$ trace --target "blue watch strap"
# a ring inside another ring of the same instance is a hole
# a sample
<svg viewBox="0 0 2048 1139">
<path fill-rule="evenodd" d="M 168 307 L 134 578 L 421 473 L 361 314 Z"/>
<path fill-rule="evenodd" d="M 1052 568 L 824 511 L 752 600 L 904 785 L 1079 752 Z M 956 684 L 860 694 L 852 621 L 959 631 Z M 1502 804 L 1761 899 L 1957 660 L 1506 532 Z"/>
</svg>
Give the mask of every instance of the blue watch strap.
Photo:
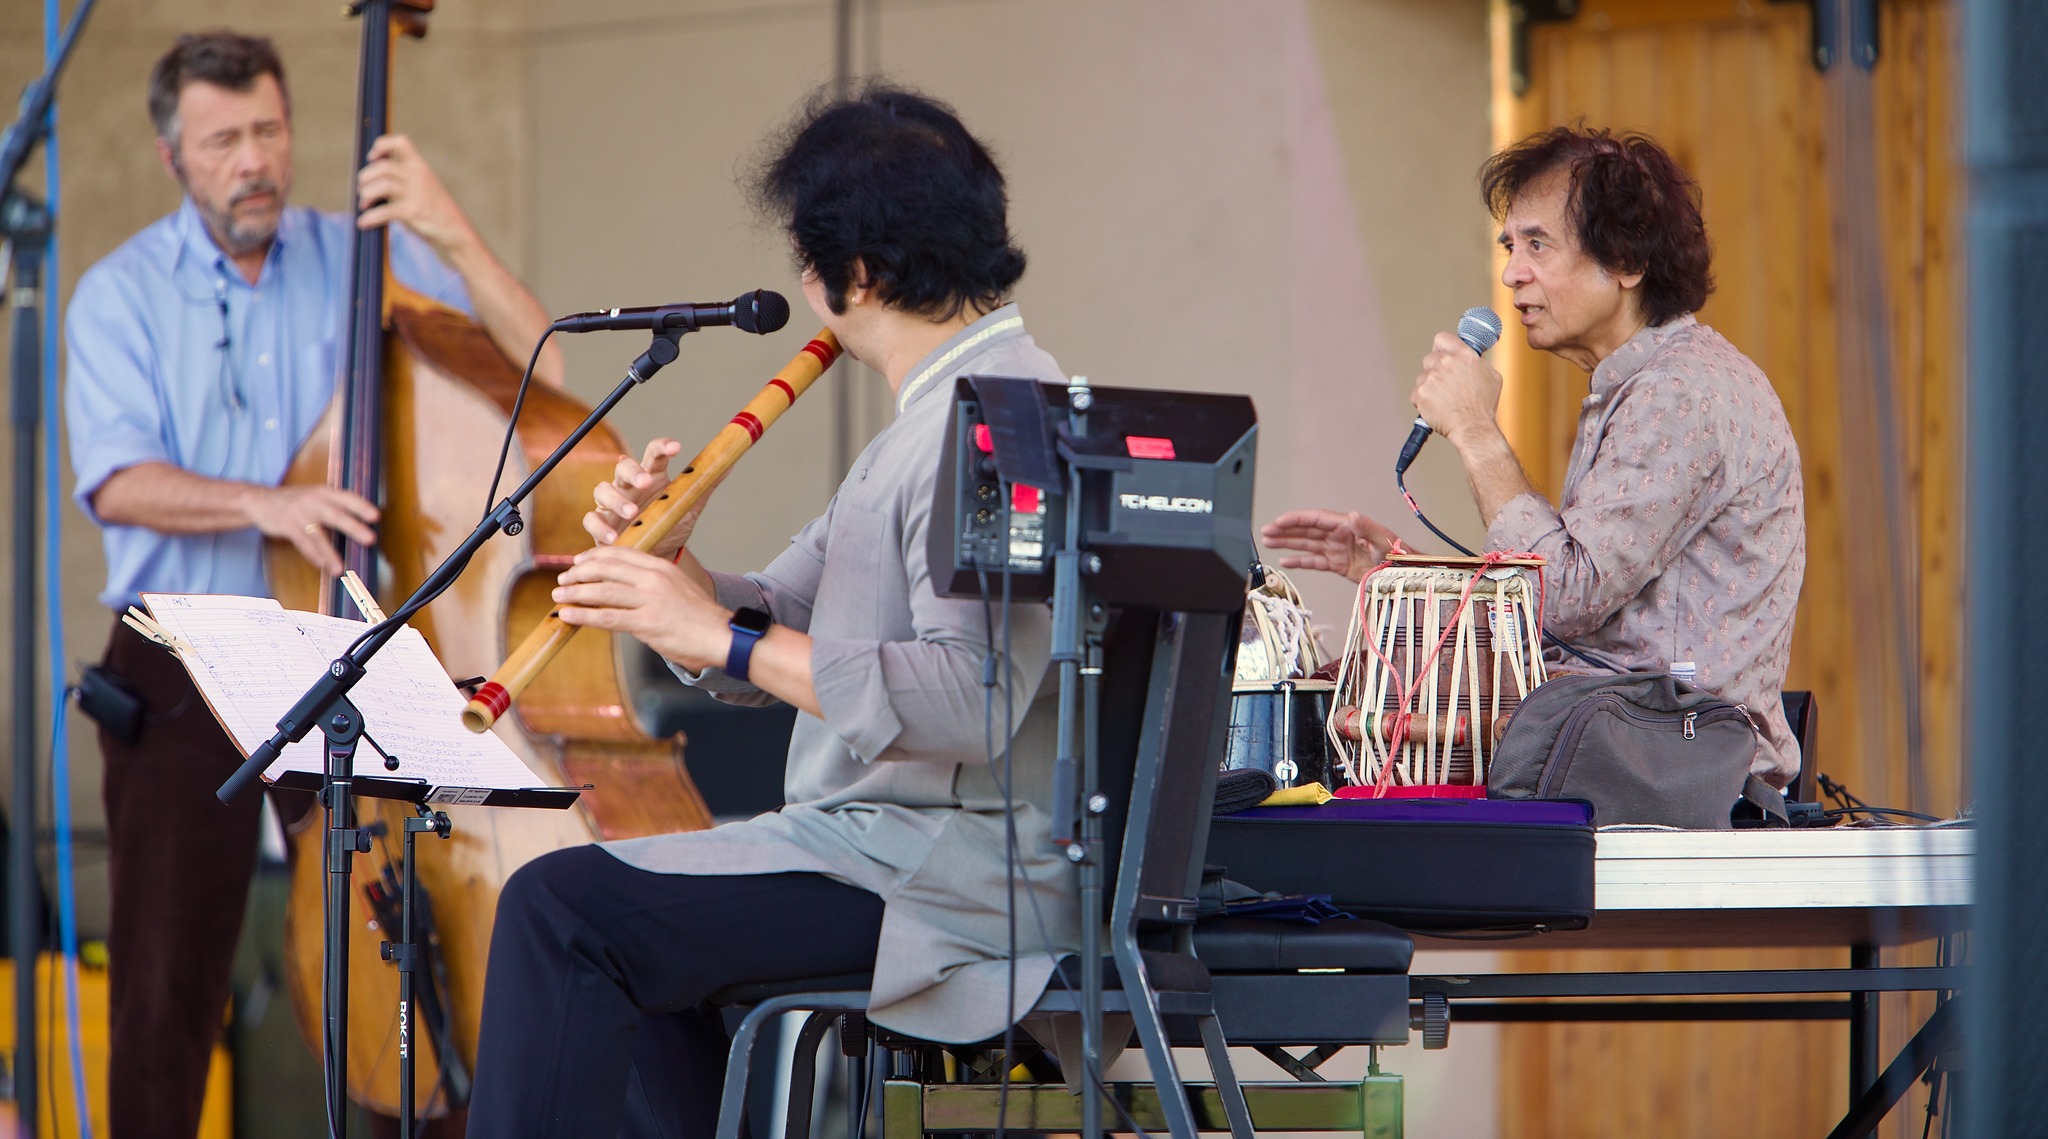
<svg viewBox="0 0 2048 1139">
<path fill-rule="evenodd" d="M 749 664 L 754 647 L 771 625 L 771 620 L 765 612 L 753 609 L 743 609 L 736 611 L 728 626 L 732 633 L 732 639 L 723 671 L 732 679 L 744 682 L 749 681 Z"/>
</svg>

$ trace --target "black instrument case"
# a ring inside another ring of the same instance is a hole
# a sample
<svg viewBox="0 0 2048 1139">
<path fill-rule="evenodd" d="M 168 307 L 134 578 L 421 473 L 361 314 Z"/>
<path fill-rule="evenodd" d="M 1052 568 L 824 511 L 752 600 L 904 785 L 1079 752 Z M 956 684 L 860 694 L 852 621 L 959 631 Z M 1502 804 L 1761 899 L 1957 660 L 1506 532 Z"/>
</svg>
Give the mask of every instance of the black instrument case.
<svg viewBox="0 0 2048 1139">
<path fill-rule="evenodd" d="M 1261 807 L 1213 819 L 1207 858 L 1231 879 L 1261 891 L 1330 896 L 1336 905 L 1354 915 L 1420 932 L 1485 934 L 1585 928 L 1594 913 L 1594 829 L 1591 805 L 1579 800 L 1341 799 L 1316 807 Z"/>
</svg>

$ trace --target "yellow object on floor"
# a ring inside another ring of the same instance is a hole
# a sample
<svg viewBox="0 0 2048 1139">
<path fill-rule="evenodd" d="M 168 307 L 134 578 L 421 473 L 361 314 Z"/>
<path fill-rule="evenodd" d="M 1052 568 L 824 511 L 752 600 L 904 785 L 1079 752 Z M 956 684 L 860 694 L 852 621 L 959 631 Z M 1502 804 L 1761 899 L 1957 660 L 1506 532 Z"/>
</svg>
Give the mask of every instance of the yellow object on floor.
<svg viewBox="0 0 2048 1139">
<path fill-rule="evenodd" d="M 1279 789 L 1260 802 L 1258 806 L 1318 806 L 1333 800 L 1333 794 L 1319 781 L 1299 786 Z"/>
<path fill-rule="evenodd" d="M 74 1139 L 81 1134 L 75 1109 L 62 958 L 48 953 L 38 960 L 37 980 L 39 996 L 39 1117 L 43 1124 L 39 1134 L 50 1139 Z M 107 1136 L 107 1069 L 109 1046 L 107 973 L 104 968 L 79 966 L 80 1044 L 94 1136 Z M 232 1139 L 232 1061 L 225 1047 L 216 1045 L 211 1062 L 199 1134 L 201 1139 Z M 14 979 L 13 960 L 0 958 L 0 1051 L 11 1068 L 15 1044 Z M 13 1102 L 0 1102 L 0 1139 L 15 1139 L 17 1114 Z"/>
</svg>

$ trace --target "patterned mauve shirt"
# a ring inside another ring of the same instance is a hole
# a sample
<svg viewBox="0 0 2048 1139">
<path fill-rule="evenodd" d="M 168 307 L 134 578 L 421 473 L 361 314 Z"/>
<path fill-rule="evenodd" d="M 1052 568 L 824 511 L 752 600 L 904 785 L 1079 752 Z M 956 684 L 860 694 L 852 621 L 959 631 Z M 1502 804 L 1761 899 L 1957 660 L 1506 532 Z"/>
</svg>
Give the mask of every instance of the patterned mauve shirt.
<svg viewBox="0 0 2048 1139">
<path fill-rule="evenodd" d="M 1508 503 L 1488 529 L 1489 549 L 1536 552 L 1545 559 L 1547 629 L 1575 647 L 1629 669 L 1683 672 L 1690 661 L 1697 686 L 1747 707 L 1763 736 L 1751 770 L 1781 788 L 1797 773 L 1799 758 L 1780 701 L 1806 558 L 1802 476 L 1797 446 L 1777 395 L 1760 369 L 1722 336 L 1690 315 L 1641 331 L 1595 368 L 1582 412 L 1559 508 L 1532 492 Z"/>
</svg>

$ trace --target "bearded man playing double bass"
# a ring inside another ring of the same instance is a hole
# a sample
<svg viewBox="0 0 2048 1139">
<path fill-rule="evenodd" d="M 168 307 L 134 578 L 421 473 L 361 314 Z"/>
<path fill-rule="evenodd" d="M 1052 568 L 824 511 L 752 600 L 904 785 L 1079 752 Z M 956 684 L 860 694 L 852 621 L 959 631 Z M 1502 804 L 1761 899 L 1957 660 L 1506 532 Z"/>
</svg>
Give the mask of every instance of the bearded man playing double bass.
<svg viewBox="0 0 2048 1139">
<path fill-rule="evenodd" d="M 101 600 L 118 614 L 145 592 L 267 594 L 264 538 L 282 539 L 327 573 L 340 572 L 333 535 L 371 543 L 379 509 L 346 489 L 280 485 L 295 453 L 329 406 L 348 322 L 349 264 L 356 229 L 391 224 L 390 262 L 402 283 L 478 317 L 506 354 L 522 358 L 549 321 L 536 300 L 492 253 L 408 139 L 379 138 L 357 180 L 358 200 L 371 205 L 354 219 L 285 204 L 293 183 L 291 111 L 282 66 L 269 40 L 221 32 L 184 36 L 153 68 L 148 99 L 160 161 L 185 194 L 179 209 L 140 232 L 84 274 L 67 311 L 68 427 L 78 504 L 102 527 L 109 575 Z M 189 1139 L 198 1129 L 208 1064 L 229 992 L 229 974 L 257 847 L 260 800 L 252 795 L 223 806 L 212 792 L 242 761 L 176 660 L 115 620 L 102 667 L 131 686 L 142 703 L 139 723 L 101 725 L 111 901 L 109 1122 L 116 1139 Z M 551 346 L 536 372 L 558 378 L 561 358 Z"/>
<path fill-rule="evenodd" d="M 1048 802 L 1056 699 L 1046 679 L 1052 630 L 1044 605 L 1014 606 L 1006 657 L 991 646 L 983 604 L 937 597 L 928 576 L 925 539 L 955 376 L 974 373 L 1064 380 L 1005 298 L 1025 266 L 1007 231 L 1004 179 L 987 152 L 946 107 L 906 91 L 878 86 L 849 99 L 813 104 L 787 136 L 759 182 L 760 197 L 787 226 L 811 309 L 847 350 L 889 383 L 899 415 L 861 454 L 828 507 L 766 569 L 742 576 L 705 570 L 674 532 L 652 555 L 605 544 L 579 555 L 554 594 L 563 620 L 632 634 L 662 654 L 684 678 L 728 700 L 795 704 L 782 810 L 708 830 L 556 851 L 524 866 L 502 891 L 491 949 L 470 1127 L 473 1136 L 614 1139 L 626 1117 L 652 1124 L 631 1134 L 710 1135 L 717 1117 L 727 1036 L 709 997 L 726 985 L 874 970 L 870 1020 L 933 1040 L 974 1041 L 1003 1032 L 1005 1006 L 1028 1010 L 1050 976 L 1052 958 L 1079 944 L 1075 874 L 1050 841 Z M 984 674 L 1012 694 L 1017 888 L 1048 921 L 1018 923 L 1014 1003 L 1008 996 L 1004 787 L 988 759 Z M 585 527 L 608 544 L 663 486 L 676 443 L 657 439 L 640 463 L 624 459 Z"/>
</svg>

